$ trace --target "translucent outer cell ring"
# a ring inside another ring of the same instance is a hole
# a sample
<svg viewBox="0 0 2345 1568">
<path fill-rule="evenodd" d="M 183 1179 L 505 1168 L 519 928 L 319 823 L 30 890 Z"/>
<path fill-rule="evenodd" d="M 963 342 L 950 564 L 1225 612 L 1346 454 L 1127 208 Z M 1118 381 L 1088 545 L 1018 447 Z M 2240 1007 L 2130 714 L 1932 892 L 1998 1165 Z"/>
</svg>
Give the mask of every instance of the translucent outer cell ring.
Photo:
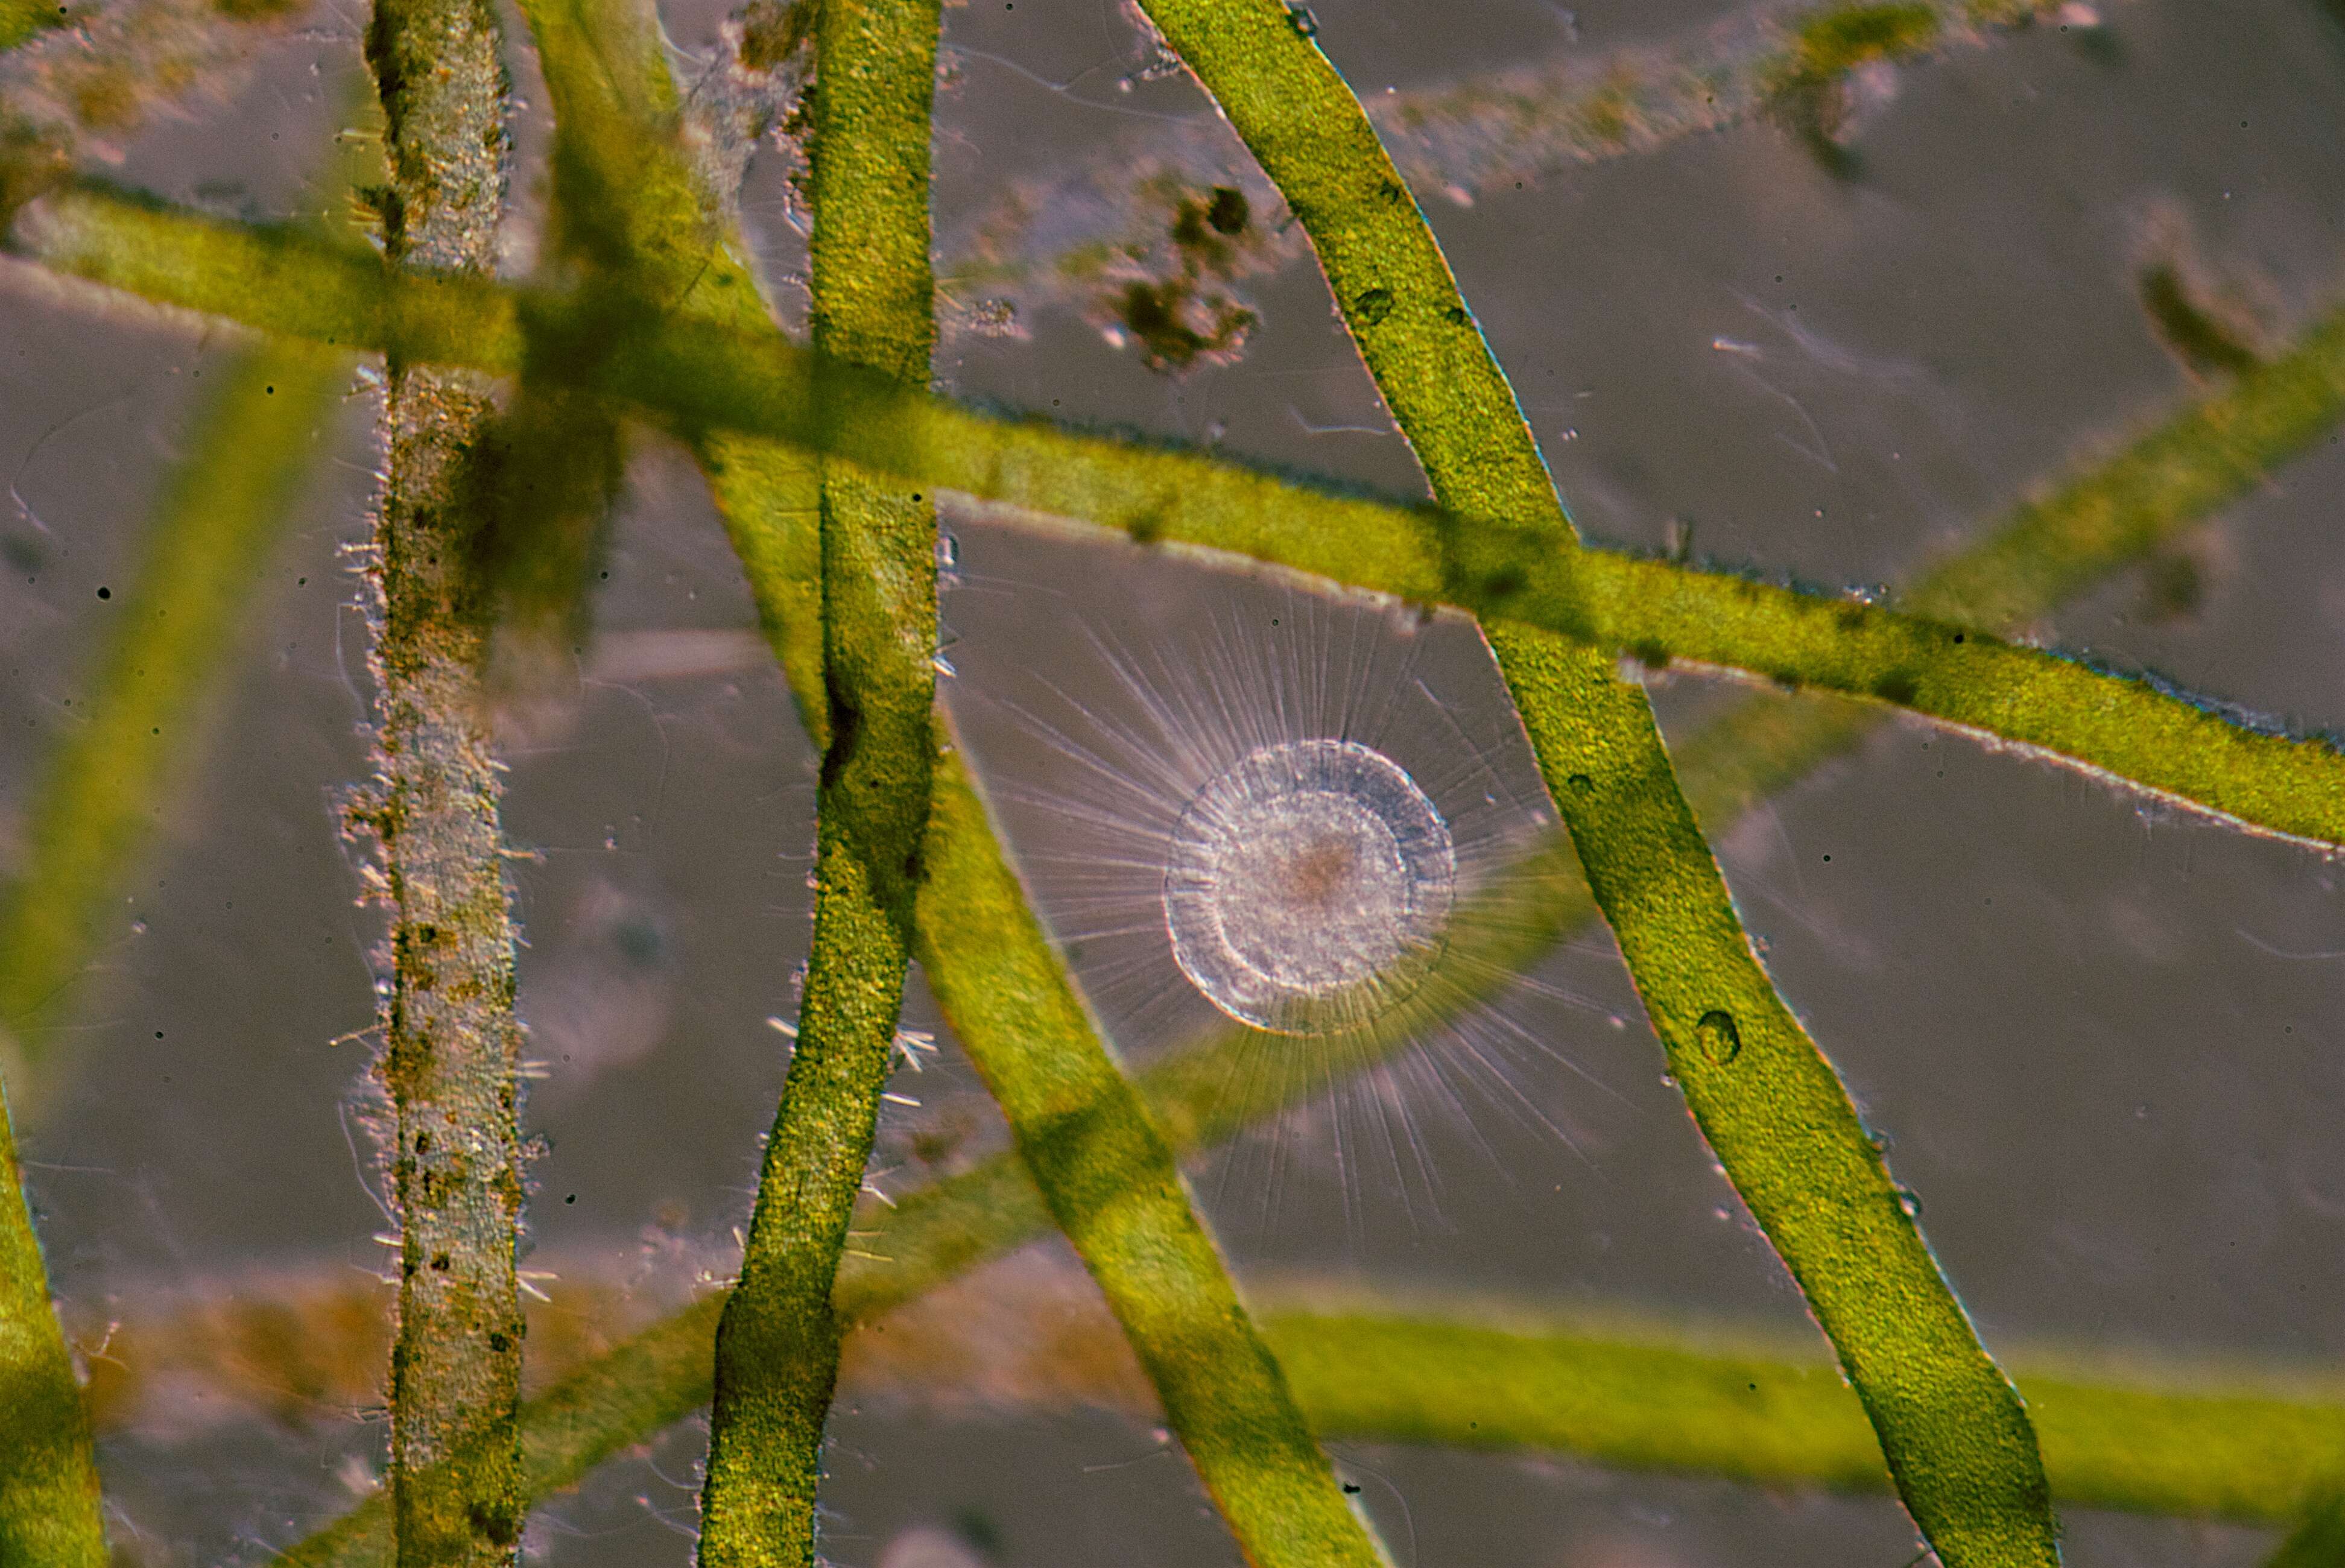
<svg viewBox="0 0 2345 1568">
<path fill-rule="evenodd" d="M 1449 830 L 1431 801 L 1401 766 L 1357 742 L 1313 738 L 1255 749 L 1196 791 L 1175 823 L 1163 885 L 1164 916 L 1175 962 L 1199 992 L 1226 1015 L 1260 1029 L 1296 1035 L 1329 1034 L 1364 1025 L 1413 996 L 1444 951 L 1455 891 L 1456 855 Z"/>
</svg>

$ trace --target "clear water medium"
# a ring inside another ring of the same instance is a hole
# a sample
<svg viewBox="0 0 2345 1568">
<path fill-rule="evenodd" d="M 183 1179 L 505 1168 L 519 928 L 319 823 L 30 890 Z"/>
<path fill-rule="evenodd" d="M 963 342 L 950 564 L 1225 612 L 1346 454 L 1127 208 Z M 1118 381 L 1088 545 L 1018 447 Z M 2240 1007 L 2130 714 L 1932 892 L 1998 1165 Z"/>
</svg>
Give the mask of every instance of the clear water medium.
<svg viewBox="0 0 2345 1568">
<path fill-rule="evenodd" d="M 1164 917 L 1175 963 L 1200 992 L 1224 1014 L 1260 1029 L 1294 1035 L 1328 1034 L 1362 1026 L 1409 998 L 1437 961 L 1446 944 L 1457 867 L 1451 833 L 1430 799 L 1404 769 L 1373 748 L 1350 740 L 1304 738 L 1256 748 L 1198 789 L 1174 824 L 1163 885 Z"/>
</svg>

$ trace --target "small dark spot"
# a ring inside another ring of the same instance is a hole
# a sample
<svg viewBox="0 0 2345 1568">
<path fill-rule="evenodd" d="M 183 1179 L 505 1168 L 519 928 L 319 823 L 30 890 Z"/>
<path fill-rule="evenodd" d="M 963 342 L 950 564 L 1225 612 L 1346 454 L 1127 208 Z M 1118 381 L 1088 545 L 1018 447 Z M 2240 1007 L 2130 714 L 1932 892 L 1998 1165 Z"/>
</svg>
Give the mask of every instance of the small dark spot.
<svg viewBox="0 0 2345 1568">
<path fill-rule="evenodd" d="M 1406 195 L 1405 187 L 1391 179 L 1380 180 L 1379 194 L 1387 203 L 1397 205 L 1405 199 Z"/>
<path fill-rule="evenodd" d="M 1576 773 L 1568 776 L 1567 784 L 1575 794 L 1585 795 L 1591 793 L 1594 787 L 1592 777 L 1586 773 Z"/>
<path fill-rule="evenodd" d="M 501 1331 L 492 1331 L 487 1337 L 487 1343 L 492 1351 L 502 1353 L 510 1348 L 511 1340 L 509 1336 Z"/>
<path fill-rule="evenodd" d="M 2206 579 L 2195 557 L 2186 551 L 2176 551 L 2155 555 L 2147 567 L 2143 586 L 2144 612 L 2154 622 L 2169 622 L 2190 615 L 2201 607 L 2206 598 Z"/>
<path fill-rule="evenodd" d="M 1315 15 L 1307 6 L 1297 4 L 1290 4 L 1286 9 L 1286 15 L 1291 26 L 1297 35 L 1305 38 L 1315 37 L 1320 28 Z"/>
<path fill-rule="evenodd" d="M 452 1268 L 452 1260 L 450 1255 L 444 1251 L 434 1254 L 431 1261 L 431 1267 L 434 1271 L 446 1272 Z"/>
<path fill-rule="evenodd" d="M 1391 289 L 1375 288 L 1365 291 L 1355 298 L 1354 308 L 1363 325 L 1373 328 L 1380 325 L 1390 317 L 1396 304 Z"/>
<path fill-rule="evenodd" d="M 111 596 L 110 587 L 101 586 L 96 589 L 96 597 L 102 601 L 110 600 Z"/>
<path fill-rule="evenodd" d="M 860 705 L 827 666 L 825 673 L 832 729 L 832 739 L 821 761 L 818 775 L 820 786 L 826 791 L 834 787 L 858 748 L 863 720 Z"/>
<path fill-rule="evenodd" d="M 1966 642 L 1965 633 L 1958 632 L 1953 634 L 1953 641 L 1955 645 L 1962 645 Z"/>
<path fill-rule="evenodd" d="M 2197 298 L 2182 273 L 2170 262 L 2146 268 L 2137 283 L 2140 303 L 2159 339 L 2195 376 L 2238 375 L 2257 366 L 2259 358 L 2241 328 Z"/>
<path fill-rule="evenodd" d="M 1243 191 L 1232 187 L 1214 187 L 1205 214 L 1206 221 L 1214 231 L 1225 236 L 1235 236 L 1244 232 L 1250 222 L 1250 206 Z"/>
<path fill-rule="evenodd" d="M 1739 1056 L 1741 1046 L 1737 1024 L 1731 1014 L 1722 1009 L 1711 1009 L 1700 1017 L 1696 1027 L 1696 1037 L 1703 1051 L 1714 1062 L 1723 1067 Z"/>
<path fill-rule="evenodd" d="M 1471 325 L 1472 319 L 1470 314 L 1464 307 L 1452 305 L 1445 309 L 1445 316 L 1451 325 L 1463 327 Z"/>
<path fill-rule="evenodd" d="M 1527 585 L 1526 576 L 1519 568 L 1509 566 L 1497 569 L 1487 574 L 1483 581 L 1483 590 L 1486 597 L 1493 602 L 1509 599 L 1521 592 Z"/>
<path fill-rule="evenodd" d="M 1822 858 L 1824 863 L 1830 863 L 1833 857 L 1829 853 L 1822 855 Z"/>
<path fill-rule="evenodd" d="M 577 1196 L 574 1192 L 566 1196 L 564 1201 L 566 1205 L 574 1205 L 577 1199 Z"/>
<path fill-rule="evenodd" d="M 1916 680 L 1911 672 L 1900 670 L 1886 673 L 1874 683 L 1873 692 L 1875 696 L 1885 702 L 1903 706 L 1913 704 L 1918 692 Z"/>
<path fill-rule="evenodd" d="M 1342 1488 L 1345 1494 L 1349 1495 L 1357 1495 L 1363 1491 L 1358 1484 L 1348 1482 L 1344 1482 Z"/>
</svg>

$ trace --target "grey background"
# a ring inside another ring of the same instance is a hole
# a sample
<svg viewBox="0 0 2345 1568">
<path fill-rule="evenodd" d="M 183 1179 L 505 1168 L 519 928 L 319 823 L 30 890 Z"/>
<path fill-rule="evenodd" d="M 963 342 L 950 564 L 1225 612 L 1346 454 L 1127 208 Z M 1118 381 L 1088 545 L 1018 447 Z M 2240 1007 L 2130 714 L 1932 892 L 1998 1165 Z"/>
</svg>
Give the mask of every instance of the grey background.
<svg viewBox="0 0 2345 1568">
<path fill-rule="evenodd" d="M 2079 456 L 2107 450 L 2193 390 L 2136 305 L 2130 274 L 2153 214 L 2180 214 L 2204 261 L 2285 339 L 2336 293 L 2345 173 L 2345 36 L 2306 0 L 2122 0 L 2106 8 L 2114 51 L 2043 27 L 1908 68 L 1861 130 L 1859 177 L 1838 179 L 1768 122 L 1568 172 L 1518 194 L 1426 207 L 1586 531 L 1647 549 L 1688 518 L 1702 553 L 1840 585 L 1909 576 Z M 1902 724 L 1744 823 L 1710 825 L 1772 972 L 1848 1079 L 1988 1342 L 2246 1362 L 2304 1378 L 2345 1352 L 2336 872 L 2315 855 L 2180 818 L 2050 767 Z M 376 1267 L 366 1145 L 345 1120 L 367 1048 L 371 943 L 332 804 L 364 763 L 364 632 L 340 550 L 362 534 L 372 455 L 356 396 L 294 535 L 273 564 L 201 765 L 163 807 L 161 836 L 97 965 L 54 1012 L 75 1073 L 18 1124 L 60 1292 L 83 1304 L 279 1269 Z M 765 1017 L 787 1011 L 803 948 L 812 762 L 771 668 L 726 659 L 687 678 L 598 673 L 516 744 L 509 801 L 527 1011 L 553 1072 L 535 1098 L 538 1246 L 625 1249 L 647 1225 L 715 1243 L 744 1218 L 783 1065 Z M 1605 937 L 1587 934 L 1542 966 L 1522 1017 L 1567 1059 L 1519 1069 L 1567 1139 L 1511 1121 L 1419 1118 L 1435 1199 L 1331 1168 L 1326 1114 L 1273 1135 L 1285 1179 L 1268 1202 L 1263 1138 L 1197 1167 L 1197 1186 L 1241 1271 L 1801 1328 L 1798 1300 L 1699 1148 Z M 0 298 L 0 463 L 11 480 L 0 633 L 0 824 L 13 824 L 49 738 L 67 728 L 135 548 L 135 528 L 220 339 L 13 291 Z M 1183 1463 L 1106 1412 L 955 1417 L 878 1405 L 838 1419 L 831 1551 L 855 1568 L 918 1563 L 908 1532 L 957 1530 L 1017 1565 L 1234 1563 Z M 1798 1497 L 1554 1462 L 1368 1449 L 1343 1455 L 1403 1564 L 1903 1563 L 1911 1530 L 1885 1500 Z M 1419 485 L 1308 265 L 1249 285 L 1263 324 L 1239 362 L 1167 379 L 1067 308 L 1025 312 L 1023 339 L 956 338 L 939 369 L 954 392 L 1132 427 L 1413 495 Z M 2333 546 L 2340 460 L 2332 439 L 2217 521 L 2194 548 L 2208 590 L 2197 612 L 2160 622 L 2124 578 L 2045 628 L 2061 642 L 2313 727 L 2345 726 L 2345 568 Z M 1182 79 L 1113 87 L 1142 58 L 1125 21 L 1101 0 L 976 0 L 946 15 L 959 68 L 939 104 L 939 228 L 948 236 L 1001 193 L 1202 101 Z M 306 1428 L 110 1441 L 107 1480 L 150 1562 L 258 1561 L 343 1503 L 342 1457 L 374 1452 L 381 1424 L 354 1411 Z M 1206 573 L 966 524 L 946 628 L 973 724 L 1064 653 L 1084 616 L 1168 626 L 1254 602 Z M 320 199 L 300 173 L 335 117 L 360 16 L 346 6 L 269 48 L 243 85 L 145 132 L 117 173 L 176 198 L 265 216 Z M 1328 3 L 1319 38 L 1365 96 L 1548 54 L 1670 35 L 1721 13 L 1708 5 Z M 749 627 L 749 600 L 688 462 L 641 446 L 595 614 L 606 633 Z M 688 1428 L 550 1508 L 533 1549 L 562 1563 L 684 1560 L 698 1433 Z M 2248 1563 L 2269 1546 L 2262 1532 L 2070 1513 L 2071 1563 Z M 743 209 L 771 276 L 799 265 L 777 158 L 754 167 Z M 919 1087 L 925 1118 L 990 1130 L 972 1077 L 949 1059 Z M 1672 676 L 1654 694 L 1674 733 L 1716 702 L 1706 683 Z M 668 15 L 687 62 L 722 13 L 698 5 Z M 1503 731 L 1503 700 L 1484 669 L 1473 723 Z M 1004 774 L 1048 762 L 997 725 Z"/>
</svg>

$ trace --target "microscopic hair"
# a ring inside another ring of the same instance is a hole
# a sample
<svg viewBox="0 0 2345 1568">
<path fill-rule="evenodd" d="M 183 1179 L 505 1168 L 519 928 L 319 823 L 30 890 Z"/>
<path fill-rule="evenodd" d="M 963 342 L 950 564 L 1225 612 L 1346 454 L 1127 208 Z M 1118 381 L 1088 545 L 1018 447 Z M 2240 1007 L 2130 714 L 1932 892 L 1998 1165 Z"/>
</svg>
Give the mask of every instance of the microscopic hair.
<svg viewBox="0 0 2345 1568">
<path fill-rule="evenodd" d="M 946 697 L 1034 904 L 1113 1047 L 1136 1064 L 1220 1037 L 1221 1094 L 1249 1105 L 1290 1105 L 1249 1159 L 1223 1162 L 1221 1179 L 1257 1190 L 1271 1207 L 1304 1152 L 1333 1160 L 1352 1217 L 1365 1182 L 1397 1194 L 1412 1214 L 1439 1214 L 1440 1165 L 1428 1130 L 1461 1128 L 1494 1159 L 1492 1118 L 1565 1138 L 1555 1067 L 1575 1073 L 1546 1005 L 1604 1011 L 1497 964 L 1528 899 L 1500 897 L 1510 879 L 1556 875 L 1558 826 L 1490 655 L 1472 621 L 1252 572 L 1205 568 L 1137 547 L 1020 537 L 961 523 L 969 556 L 948 579 Z"/>
</svg>

